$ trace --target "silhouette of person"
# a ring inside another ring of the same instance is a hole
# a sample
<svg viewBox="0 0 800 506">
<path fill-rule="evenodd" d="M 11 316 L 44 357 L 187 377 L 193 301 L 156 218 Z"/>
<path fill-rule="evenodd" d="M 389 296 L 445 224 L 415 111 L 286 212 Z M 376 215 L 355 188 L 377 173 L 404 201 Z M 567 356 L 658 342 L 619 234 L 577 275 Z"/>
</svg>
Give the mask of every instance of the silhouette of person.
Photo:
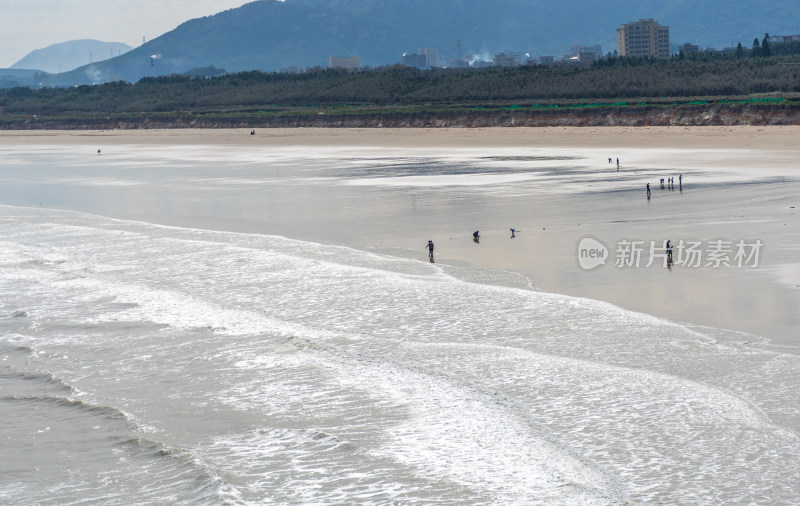
<svg viewBox="0 0 800 506">
<path fill-rule="evenodd" d="M 651 196 L 650 184 L 648 183 L 646 184 L 646 188 L 647 198 L 649 199 Z"/>
<path fill-rule="evenodd" d="M 479 236 L 479 231 L 475 231 L 473 234 L 473 240 L 475 243 L 479 243 L 480 235 Z"/>
<path fill-rule="evenodd" d="M 429 240 L 427 245 L 426 247 L 428 248 L 429 252 L 429 259 L 430 259 L 432 263 L 434 259 L 434 244 L 432 240 Z"/>
</svg>

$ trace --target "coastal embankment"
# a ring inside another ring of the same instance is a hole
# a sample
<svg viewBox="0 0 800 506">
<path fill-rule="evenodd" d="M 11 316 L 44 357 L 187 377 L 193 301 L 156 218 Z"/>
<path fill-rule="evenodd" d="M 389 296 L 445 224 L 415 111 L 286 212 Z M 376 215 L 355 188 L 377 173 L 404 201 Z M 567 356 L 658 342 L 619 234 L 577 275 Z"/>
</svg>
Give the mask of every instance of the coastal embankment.
<svg viewBox="0 0 800 506">
<path fill-rule="evenodd" d="M 128 113 L 108 115 L 96 114 L 59 114 L 50 116 L 34 114 L 0 114 L 0 130 L 115 130 L 205 128 L 469 128 L 498 127 L 692 126 L 767 126 L 800 125 L 800 103 L 722 103 L 660 104 L 628 104 L 611 106 L 581 105 L 540 107 L 534 106 L 447 108 L 420 108 L 416 110 L 384 108 L 378 109 L 328 109 L 279 110 Z"/>
</svg>

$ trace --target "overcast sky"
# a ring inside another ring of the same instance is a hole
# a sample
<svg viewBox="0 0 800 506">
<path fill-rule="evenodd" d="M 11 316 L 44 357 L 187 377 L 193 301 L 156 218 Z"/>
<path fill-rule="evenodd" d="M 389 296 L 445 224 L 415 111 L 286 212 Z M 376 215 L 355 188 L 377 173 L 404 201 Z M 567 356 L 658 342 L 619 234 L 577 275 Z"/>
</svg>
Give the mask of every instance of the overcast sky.
<svg viewBox="0 0 800 506">
<path fill-rule="evenodd" d="M 150 40 L 170 31 L 188 19 L 206 16 L 243 5 L 252 0 L 0 0 L 0 68 L 7 68 L 32 51 L 57 43 L 80 39 L 94 39 L 106 42 L 121 42 L 135 47 L 141 44 L 143 36 Z"/>
</svg>

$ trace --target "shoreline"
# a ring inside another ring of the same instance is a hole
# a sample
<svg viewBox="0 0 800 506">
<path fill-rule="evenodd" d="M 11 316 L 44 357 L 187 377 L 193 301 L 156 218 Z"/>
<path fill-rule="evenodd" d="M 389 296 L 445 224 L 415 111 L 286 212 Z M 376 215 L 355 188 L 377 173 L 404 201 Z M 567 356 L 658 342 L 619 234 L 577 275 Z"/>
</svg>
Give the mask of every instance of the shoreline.
<svg viewBox="0 0 800 506">
<path fill-rule="evenodd" d="M 528 100 L 486 104 L 440 104 L 361 106 L 345 111 L 329 106 L 286 106 L 252 107 L 245 109 L 231 107 L 200 111 L 190 109 L 164 112 L 143 111 L 132 113 L 90 113 L 69 111 L 40 115 L 17 113 L 0 114 L 0 130 L 22 129 L 27 130 L 109 130 L 298 128 L 412 128 L 477 128 L 530 127 L 543 128 L 564 127 L 733 126 L 800 126 L 800 103 L 779 97 L 766 98 L 766 103 L 751 102 L 758 99 L 735 100 L 718 98 L 710 102 L 706 100 L 682 103 L 662 99 L 652 102 L 606 104 L 583 100 L 559 104 L 530 105 Z M 777 98 L 783 103 L 769 103 Z"/>
<path fill-rule="evenodd" d="M 219 156 L 266 157 L 314 151 L 313 158 L 326 167 L 328 155 L 332 160 L 413 159 L 423 164 L 444 157 L 505 165 L 522 164 L 524 173 L 552 163 L 516 154 L 541 153 L 567 160 L 565 169 L 576 163 L 588 166 L 568 182 L 547 182 L 564 177 L 556 171 L 538 182 L 485 180 L 487 185 L 528 185 L 535 194 L 492 201 L 491 211 L 471 210 L 469 201 L 481 198 L 481 184 L 456 191 L 468 196 L 466 208 L 439 207 L 437 193 L 461 184 L 451 176 L 435 180 L 395 177 L 390 166 L 379 178 L 359 179 L 350 191 L 383 194 L 401 199 L 407 190 L 419 194 L 416 203 L 432 224 L 419 223 L 416 215 L 393 216 L 401 221 L 384 230 L 353 196 L 341 201 L 352 210 L 340 216 L 254 218 L 260 209 L 253 206 L 242 218 L 211 214 L 139 214 L 109 210 L 104 213 L 68 205 L 63 208 L 159 224 L 236 232 L 261 233 L 370 250 L 416 251 L 420 235 L 435 239 L 437 258 L 466 262 L 478 268 L 514 272 L 530 278 L 535 287 L 549 292 L 604 301 L 619 307 L 673 321 L 741 331 L 769 338 L 774 344 L 798 343 L 791 330 L 800 308 L 800 278 L 794 282 L 793 252 L 799 246 L 797 214 L 788 209 L 800 205 L 796 200 L 800 171 L 796 170 L 800 127 L 594 127 L 533 129 L 509 128 L 471 129 L 307 129 L 249 130 L 166 130 L 87 132 L 14 132 L 0 136 L 0 146 L 64 146 L 91 155 L 91 164 L 102 164 L 105 155 L 130 159 L 142 145 L 165 149 L 183 146 L 185 154 L 200 146 L 218 146 Z M 751 272 L 676 269 L 670 272 L 649 269 L 627 270 L 607 266 L 597 272 L 581 272 L 575 264 L 575 245 L 586 235 L 602 239 L 609 247 L 622 238 L 652 240 L 687 238 L 740 240 L 764 239 L 768 264 Z M 635 188 L 684 163 L 692 165 L 681 168 L 689 183 L 679 193 L 654 189 L 654 199 L 646 202 Z M 623 159 L 623 172 L 615 173 L 601 156 L 616 154 Z M 470 237 L 458 235 L 474 225 L 486 239 L 476 248 Z M 506 237 L 506 223 L 523 230 L 513 242 Z M 349 222 L 357 224 L 351 231 L 330 232 Z M 287 204 L 301 197 L 282 195 Z"/>
</svg>

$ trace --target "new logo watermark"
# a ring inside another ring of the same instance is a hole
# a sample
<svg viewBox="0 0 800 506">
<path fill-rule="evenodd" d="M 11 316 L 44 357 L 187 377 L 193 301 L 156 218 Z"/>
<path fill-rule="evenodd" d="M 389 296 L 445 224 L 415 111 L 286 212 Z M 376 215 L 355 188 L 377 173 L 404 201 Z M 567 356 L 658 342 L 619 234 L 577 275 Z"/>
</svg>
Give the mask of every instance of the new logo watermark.
<svg viewBox="0 0 800 506">
<path fill-rule="evenodd" d="M 608 248 L 601 242 L 591 237 L 585 237 L 579 242 L 578 249 L 578 262 L 581 268 L 585 270 L 591 270 L 596 268 L 605 264 L 609 254 Z"/>
<path fill-rule="evenodd" d="M 709 241 L 681 240 L 674 242 L 670 240 L 654 241 L 620 239 L 612 251 L 603 242 L 591 237 L 585 237 L 578 243 L 577 258 L 579 266 L 585 270 L 591 270 L 606 264 L 613 250 L 613 265 L 618 268 L 649 268 L 654 266 L 696 268 L 758 268 L 760 261 L 760 256 L 763 245 L 761 239 L 731 241 L 718 239 Z"/>
</svg>

